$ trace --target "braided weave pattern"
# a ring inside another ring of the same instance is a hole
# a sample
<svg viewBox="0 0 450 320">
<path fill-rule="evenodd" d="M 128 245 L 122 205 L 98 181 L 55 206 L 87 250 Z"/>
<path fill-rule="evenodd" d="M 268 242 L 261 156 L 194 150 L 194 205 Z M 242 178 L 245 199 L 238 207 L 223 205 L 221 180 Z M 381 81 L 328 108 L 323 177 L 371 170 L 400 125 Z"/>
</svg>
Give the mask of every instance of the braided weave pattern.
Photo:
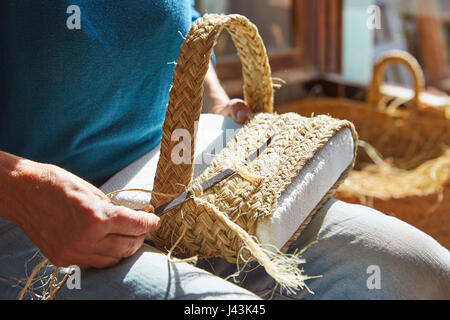
<svg viewBox="0 0 450 320">
<path fill-rule="evenodd" d="M 284 272 L 257 246 L 256 231 L 258 221 L 270 216 L 276 208 L 278 198 L 304 166 L 328 141 L 331 137 L 344 128 L 350 128 L 357 141 L 356 131 L 351 123 L 324 116 L 306 118 L 293 113 L 280 115 L 273 114 L 273 88 L 267 54 L 256 27 L 241 15 L 205 15 L 193 24 L 181 48 L 174 75 L 163 131 L 160 156 L 153 186 L 156 192 L 166 194 L 179 194 L 189 189 L 194 198 L 161 216 L 161 227 L 149 235 L 158 248 L 166 250 L 176 244 L 175 253 L 192 256 L 196 255 L 201 258 L 222 257 L 233 263 L 254 258 L 261 262 L 269 273 L 276 278 L 280 274 L 281 281 L 292 287 L 302 282 L 303 277 L 300 271 L 290 272 L 295 275 L 291 280 L 288 272 Z M 190 141 L 190 163 L 176 164 L 172 162 L 172 153 L 181 142 L 170 139 L 176 129 L 186 129 L 192 137 L 195 133 L 194 123 L 199 117 L 202 105 L 203 83 L 206 74 L 213 45 L 224 27 L 230 33 L 241 59 L 244 82 L 244 97 L 255 114 L 216 157 L 207 170 L 192 183 L 195 138 Z M 199 184 L 228 167 L 238 172 L 205 192 L 198 188 Z M 245 159 L 275 133 L 276 137 L 259 157 L 245 166 L 246 173 L 238 173 Z M 353 167 L 352 162 L 322 202 L 328 198 Z M 151 204 L 156 207 L 168 200 L 152 194 Z M 251 179 L 252 174 L 263 179 Z M 292 264 L 296 266 L 296 259 L 291 259 Z"/>
<path fill-rule="evenodd" d="M 192 26 L 181 47 L 174 73 L 172 86 L 169 95 L 169 102 L 162 130 L 161 148 L 160 157 L 154 182 L 154 189 L 162 193 L 173 194 L 182 193 L 189 184 L 193 174 L 194 144 L 195 138 L 190 139 L 190 163 L 174 164 L 171 160 L 173 148 L 180 142 L 171 140 L 173 132 L 178 129 L 184 129 L 188 131 L 191 137 L 194 137 L 194 122 L 198 120 L 202 106 L 203 84 L 208 67 L 212 49 L 219 35 L 224 27 L 231 35 L 241 59 L 244 84 L 244 97 L 253 112 L 273 112 L 273 92 L 270 68 L 265 48 L 256 27 L 244 17 L 239 15 L 220 15 L 210 14 L 198 19 Z M 151 204 L 155 207 L 168 200 L 154 195 Z"/>
</svg>

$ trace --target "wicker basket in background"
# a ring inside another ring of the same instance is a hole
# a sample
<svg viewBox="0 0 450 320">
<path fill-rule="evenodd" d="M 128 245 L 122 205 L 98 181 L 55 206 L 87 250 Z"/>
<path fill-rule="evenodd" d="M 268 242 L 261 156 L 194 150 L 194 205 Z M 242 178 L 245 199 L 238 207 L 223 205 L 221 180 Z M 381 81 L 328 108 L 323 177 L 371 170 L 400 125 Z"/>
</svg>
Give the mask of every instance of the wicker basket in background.
<svg viewBox="0 0 450 320">
<path fill-rule="evenodd" d="M 334 196 L 344 201 L 368 205 L 387 214 L 395 216 L 419 228 L 432 236 L 445 246 L 450 249 L 450 120 L 446 118 L 445 110 L 434 110 L 420 101 L 420 94 L 425 86 L 422 69 L 416 59 L 406 52 L 396 50 L 385 53 L 375 65 L 371 84 L 367 92 L 366 102 L 360 102 L 342 98 L 331 98 L 309 99 L 276 108 L 276 112 L 295 112 L 307 116 L 314 114 L 328 114 L 336 118 L 349 120 L 354 123 L 360 138 L 360 150 L 355 168 Z M 392 63 L 400 63 L 406 66 L 413 76 L 415 96 L 406 109 L 387 105 L 380 91 L 382 76 L 387 65 Z"/>
</svg>

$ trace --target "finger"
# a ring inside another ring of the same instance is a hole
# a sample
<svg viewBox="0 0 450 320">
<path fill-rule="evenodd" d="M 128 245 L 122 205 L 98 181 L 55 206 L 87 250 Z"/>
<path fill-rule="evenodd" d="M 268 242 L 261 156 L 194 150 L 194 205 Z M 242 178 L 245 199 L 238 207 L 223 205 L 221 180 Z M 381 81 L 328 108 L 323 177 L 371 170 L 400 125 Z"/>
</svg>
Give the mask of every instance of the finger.
<svg viewBox="0 0 450 320">
<path fill-rule="evenodd" d="M 152 231 L 156 230 L 159 226 L 160 219 L 155 214 L 142 211 L 137 211 L 121 206 L 111 205 L 107 207 L 109 207 L 109 214 L 108 212 L 109 220 L 108 233 L 115 234 L 130 236 L 140 236 Z"/>
<path fill-rule="evenodd" d="M 231 113 L 233 118 L 237 123 L 242 124 L 246 122 L 251 113 L 251 111 L 249 107 L 246 102 L 240 99 L 234 99 L 229 102 L 229 103 L 231 107 Z"/>
<path fill-rule="evenodd" d="M 145 239 L 145 235 L 135 237 L 131 236 L 126 236 L 114 234 L 109 234 L 98 243 L 94 251 L 94 253 L 101 255 L 108 256 L 116 258 L 123 258 L 132 256 L 142 245 Z"/>
</svg>

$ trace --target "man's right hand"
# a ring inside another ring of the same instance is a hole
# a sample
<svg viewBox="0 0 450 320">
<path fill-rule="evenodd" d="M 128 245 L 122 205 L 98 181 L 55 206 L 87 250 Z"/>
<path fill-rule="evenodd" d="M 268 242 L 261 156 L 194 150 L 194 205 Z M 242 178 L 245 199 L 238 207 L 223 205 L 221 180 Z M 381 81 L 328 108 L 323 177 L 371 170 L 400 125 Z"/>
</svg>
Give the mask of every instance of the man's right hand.
<svg viewBox="0 0 450 320">
<path fill-rule="evenodd" d="M 143 243 L 146 233 L 156 230 L 159 226 L 159 218 L 153 214 L 141 211 L 132 210 L 122 206 L 113 205 L 105 194 L 92 185 L 78 177 L 56 166 L 38 163 L 20 159 L 8 175 L 9 191 L 5 191 L 9 194 L 8 203 L 17 203 L 7 209 L 13 211 L 4 216 L 17 224 L 55 266 L 65 267 L 72 265 L 77 265 L 81 268 L 93 267 L 102 268 L 117 264 L 121 259 L 132 255 L 140 248 Z M 3 188 L 1 198 L 6 197 Z"/>
</svg>

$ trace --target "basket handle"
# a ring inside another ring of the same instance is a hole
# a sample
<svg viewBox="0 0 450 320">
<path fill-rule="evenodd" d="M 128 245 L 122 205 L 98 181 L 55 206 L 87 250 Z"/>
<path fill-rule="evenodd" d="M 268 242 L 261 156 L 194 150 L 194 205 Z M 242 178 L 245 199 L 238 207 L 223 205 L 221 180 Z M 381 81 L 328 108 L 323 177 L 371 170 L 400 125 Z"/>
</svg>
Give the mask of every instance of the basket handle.
<svg viewBox="0 0 450 320">
<path fill-rule="evenodd" d="M 383 81 L 383 75 L 387 66 L 392 63 L 400 63 L 406 66 L 412 76 L 414 84 L 414 99 L 413 97 L 415 111 L 421 107 L 420 94 L 424 89 L 424 75 L 421 67 L 416 58 L 407 52 L 400 50 L 390 50 L 381 56 L 374 66 L 371 83 L 366 94 L 366 103 L 371 104 L 378 105 L 378 103 L 381 99 L 382 94 L 380 89 Z"/>
<path fill-rule="evenodd" d="M 208 14 L 196 20 L 190 29 L 181 47 L 173 77 L 165 119 L 162 129 L 162 133 L 160 154 L 153 186 L 153 190 L 166 194 L 179 194 L 185 191 L 186 186 L 190 184 L 193 174 L 195 130 L 194 124 L 199 118 L 202 107 L 203 85 L 213 46 L 224 27 L 229 32 L 240 56 L 244 83 L 243 88 L 244 98 L 253 112 L 273 112 L 273 91 L 270 66 L 264 45 L 256 27 L 246 17 L 239 15 L 226 15 Z M 190 142 L 171 138 L 176 129 L 188 130 L 191 145 L 185 145 L 185 151 L 190 149 L 190 155 L 188 163 L 175 163 L 172 159 L 172 153 L 181 150 L 173 148 L 183 142 L 187 144 Z M 151 204 L 156 207 L 168 199 L 159 195 L 153 194 Z"/>
</svg>

